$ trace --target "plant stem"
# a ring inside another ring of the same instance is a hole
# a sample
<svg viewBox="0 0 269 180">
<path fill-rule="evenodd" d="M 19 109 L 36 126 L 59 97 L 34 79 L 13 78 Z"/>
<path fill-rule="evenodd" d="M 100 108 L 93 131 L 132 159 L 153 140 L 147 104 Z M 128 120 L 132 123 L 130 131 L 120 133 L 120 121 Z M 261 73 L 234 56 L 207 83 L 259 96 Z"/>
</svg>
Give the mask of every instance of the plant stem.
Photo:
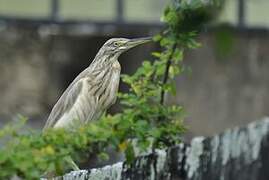
<svg viewBox="0 0 269 180">
<path fill-rule="evenodd" d="M 168 78 L 169 74 L 169 69 L 171 65 L 172 61 L 172 58 L 174 54 L 175 48 L 176 50 L 177 45 L 175 42 L 172 47 L 172 50 L 168 58 L 166 65 L 165 73 L 164 74 L 162 83 L 163 85 L 167 83 Z M 160 104 L 163 105 L 164 105 L 164 101 L 165 91 L 162 87 L 161 94 Z"/>
</svg>

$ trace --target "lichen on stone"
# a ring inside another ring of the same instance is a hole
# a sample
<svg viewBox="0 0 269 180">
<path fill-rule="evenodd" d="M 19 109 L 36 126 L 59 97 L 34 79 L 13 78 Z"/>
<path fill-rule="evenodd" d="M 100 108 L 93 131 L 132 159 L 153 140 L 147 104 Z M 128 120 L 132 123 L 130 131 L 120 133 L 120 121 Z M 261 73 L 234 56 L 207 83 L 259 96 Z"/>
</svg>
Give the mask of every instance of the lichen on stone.
<svg viewBox="0 0 269 180">
<path fill-rule="evenodd" d="M 216 136 L 212 138 L 211 143 L 211 154 L 212 152 L 211 157 L 211 162 L 213 165 L 216 161 L 218 156 L 218 152 L 220 141 L 220 140 L 219 136 Z"/>
<path fill-rule="evenodd" d="M 220 137 L 221 143 L 221 153 L 222 165 L 226 165 L 227 163 L 233 159 L 237 159 L 241 158 L 245 164 L 249 164 L 256 160 L 259 156 L 261 145 L 263 139 L 269 132 L 269 119 L 265 117 L 262 121 L 258 122 L 254 122 L 248 125 L 247 128 L 243 129 L 235 128 L 234 129 L 225 131 Z"/>
<path fill-rule="evenodd" d="M 164 168 L 166 160 L 167 160 L 167 154 L 165 150 L 156 150 L 157 154 L 157 156 L 156 169 L 157 173 L 161 172 Z"/>
<path fill-rule="evenodd" d="M 102 168 L 98 169 L 91 169 L 90 171 L 84 170 L 77 171 L 73 171 L 63 176 L 63 180 L 109 180 L 107 179 L 116 180 L 120 180 L 121 178 L 122 166 L 122 162 L 120 162 L 110 166 L 106 166 Z"/>
<path fill-rule="evenodd" d="M 191 146 L 186 150 L 186 163 L 184 167 L 187 173 L 188 178 L 190 178 L 194 176 L 195 172 L 197 172 L 198 168 L 201 166 L 200 161 L 200 157 L 203 153 L 203 142 L 205 138 L 203 137 L 196 137 L 198 138 L 194 138 L 191 142 Z"/>
</svg>

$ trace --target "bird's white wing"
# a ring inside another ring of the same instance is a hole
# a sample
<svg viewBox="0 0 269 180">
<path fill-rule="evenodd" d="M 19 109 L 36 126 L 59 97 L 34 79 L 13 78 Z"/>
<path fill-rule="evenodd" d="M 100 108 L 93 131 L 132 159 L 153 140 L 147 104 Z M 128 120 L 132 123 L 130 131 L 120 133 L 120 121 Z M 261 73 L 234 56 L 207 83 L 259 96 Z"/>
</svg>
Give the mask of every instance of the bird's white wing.
<svg viewBox="0 0 269 180">
<path fill-rule="evenodd" d="M 78 98 L 82 90 L 83 86 L 83 82 L 84 81 L 80 80 L 73 83 L 68 87 L 60 98 L 54 106 L 49 116 L 45 125 L 44 130 L 48 128 L 52 128 L 57 122 L 64 114 L 69 112 L 72 108 L 74 104 Z"/>
</svg>

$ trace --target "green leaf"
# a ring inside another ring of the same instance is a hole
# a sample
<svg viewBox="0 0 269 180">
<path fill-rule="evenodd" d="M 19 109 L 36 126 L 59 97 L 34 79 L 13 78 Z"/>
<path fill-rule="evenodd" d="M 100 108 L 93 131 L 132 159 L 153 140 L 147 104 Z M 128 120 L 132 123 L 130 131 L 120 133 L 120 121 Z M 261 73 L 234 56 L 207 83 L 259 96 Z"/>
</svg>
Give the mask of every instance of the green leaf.
<svg viewBox="0 0 269 180">
<path fill-rule="evenodd" d="M 106 153 L 102 152 L 98 154 L 98 158 L 105 161 L 109 160 L 109 155 Z"/>
<path fill-rule="evenodd" d="M 183 51 L 179 49 L 176 49 L 173 56 L 174 61 L 177 63 L 177 62 L 181 62 L 183 59 Z"/>
<path fill-rule="evenodd" d="M 152 52 L 152 55 L 157 58 L 160 58 L 162 54 L 159 52 Z"/>
<path fill-rule="evenodd" d="M 163 37 L 159 34 L 158 34 L 154 36 L 153 39 L 156 43 L 157 42 L 161 40 L 162 38 Z"/>
</svg>

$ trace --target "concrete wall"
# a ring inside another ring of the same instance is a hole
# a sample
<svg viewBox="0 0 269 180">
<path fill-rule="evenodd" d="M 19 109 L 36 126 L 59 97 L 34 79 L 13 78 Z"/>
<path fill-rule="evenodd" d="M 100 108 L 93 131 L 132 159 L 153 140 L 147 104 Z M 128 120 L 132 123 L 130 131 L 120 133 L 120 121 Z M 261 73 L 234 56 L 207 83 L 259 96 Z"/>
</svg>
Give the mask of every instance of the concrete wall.
<svg viewBox="0 0 269 180">
<path fill-rule="evenodd" d="M 180 79 L 178 84 L 179 90 L 179 95 L 176 100 L 184 104 L 189 114 L 188 122 L 192 130 L 196 134 L 211 135 L 224 129 L 229 127 L 242 125 L 254 119 L 258 119 L 269 114 L 268 105 L 269 107 L 269 98 L 268 94 L 269 90 L 269 55 L 268 53 L 269 39 L 268 33 L 262 32 L 235 32 L 233 35 L 233 42 L 228 46 L 231 46 L 230 53 L 224 57 L 219 55 L 216 50 L 218 45 L 216 41 L 214 33 L 202 34 L 201 39 L 203 47 L 198 50 L 189 52 L 185 61 L 192 69 L 192 75 Z"/>
<path fill-rule="evenodd" d="M 225 128 L 237 125 L 245 124 L 254 119 L 258 119 L 268 114 L 269 97 L 267 93 L 269 89 L 269 53 L 268 49 L 269 43 L 268 32 L 250 31 L 234 32 L 230 50 L 225 56 L 220 56 L 216 50 L 218 46 L 214 32 L 203 33 L 200 37 L 203 47 L 198 50 L 188 51 L 185 62 L 192 68 L 192 74 L 178 79 L 178 96 L 170 101 L 183 104 L 188 114 L 186 122 L 190 127 L 191 135 L 209 135 L 221 131 Z M 51 108 L 63 91 L 78 73 L 88 66 L 99 48 L 109 37 L 99 36 L 88 33 L 80 34 L 65 33 L 66 27 L 33 25 L 21 26 L 23 25 L 10 25 L 0 26 L 0 108 L 1 123 L 11 119 L 18 113 L 29 116 L 33 126 L 42 127 Z M 123 55 L 120 59 L 124 73 L 133 72 L 139 65 L 141 60 L 150 58 L 149 52 L 156 47 L 152 44 L 139 47 Z M 110 36 L 123 36 L 128 37 L 143 36 L 154 33 L 157 29 L 145 28 L 140 31 L 125 31 L 110 33 Z M 43 33 L 47 27 L 50 33 Z M 124 89 L 123 84 L 120 89 Z"/>
</svg>

